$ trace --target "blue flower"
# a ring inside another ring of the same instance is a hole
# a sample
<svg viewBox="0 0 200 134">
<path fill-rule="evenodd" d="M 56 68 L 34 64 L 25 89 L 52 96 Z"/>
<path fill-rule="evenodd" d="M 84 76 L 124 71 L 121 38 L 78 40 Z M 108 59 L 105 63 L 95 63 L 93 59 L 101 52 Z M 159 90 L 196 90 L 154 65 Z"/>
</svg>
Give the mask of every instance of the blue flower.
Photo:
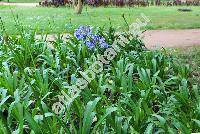
<svg viewBox="0 0 200 134">
<path fill-rule="evenodd" d="M 93 28 L 90 26 L 80 26 L 79 28 L 75 30 L 74 35 L 78 40 L 82 40 L 87 46 L 89 49 L 93 49 L 96 45 L 100 45 L 103 48 L 108 48 L 109 46 L 107 42 L 106 44 L 105 38 L 99 35 L 93 33 Z"/>
<path fill-rule="evenodd" d="M 74 35 L 77 39 L 81 40 L 82 39 L 86 39 L 88 35 L 89 36 L 91 33 L 92 35 L 92 30 L 93 28 L 89 26 L 80 26 L 79 28 L 75 30 Z"/>
<path fill-rule="evenodd" d="M 87 45 L 89 49 L 92 49 L 96 46 L 95 45 L 94 43 L 90 41 L 86 41 L 86 45 Z"/>
<path fill-rule="evenodd" d="M 98 35 L 93 35 L 92 38 L 95 42 L 99 41 L 100 38 L 102 38 Z"/>
<path fill-rule="evenodd" d="M 106 48 L 110 47 L 109 46 L 106 42 L 104 42 L 100 44 L 102 46 L 100 47 Z"/>
<path fill-rule="evenodd" d="M 103 37 L 99 39 L 99 43 L 101 47 L 106 48 L 108 48 L 109 45 L 106 43 L 105 38 L 104 39 Z"/>
</svg>

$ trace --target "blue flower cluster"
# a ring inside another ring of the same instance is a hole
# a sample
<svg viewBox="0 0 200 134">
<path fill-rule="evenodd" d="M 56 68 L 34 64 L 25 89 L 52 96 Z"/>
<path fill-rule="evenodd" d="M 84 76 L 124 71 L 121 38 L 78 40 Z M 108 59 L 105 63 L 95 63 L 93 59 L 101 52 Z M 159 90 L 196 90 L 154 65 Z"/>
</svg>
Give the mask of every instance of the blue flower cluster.
<svg viewBox="0 0 200 134">
<path fill-rule="evenodd" d="M 80 26 L 79 28 L 75 30 L 74 35 L 77 39 L 81 40 L 81 39 L 85 40 L 87 37 L 88 36 L 92 34 L 92 27 L 88 26 Z"/>
<path fill-rule="evenodd" d="M 98 35 L 93 33 L 93 28 L 90 26 L 80 26 L 79 28 L 75 30 L 74 35 L 78 40 L 80 40 L 84 41 L 84 43 L 89 47 L 87 48 L 91 49 L 95 48 L 96 45 L 100 45 L 103 48 L 108 48 L 109 45 L 106 42 L 104 37 Z"/>
</svg>

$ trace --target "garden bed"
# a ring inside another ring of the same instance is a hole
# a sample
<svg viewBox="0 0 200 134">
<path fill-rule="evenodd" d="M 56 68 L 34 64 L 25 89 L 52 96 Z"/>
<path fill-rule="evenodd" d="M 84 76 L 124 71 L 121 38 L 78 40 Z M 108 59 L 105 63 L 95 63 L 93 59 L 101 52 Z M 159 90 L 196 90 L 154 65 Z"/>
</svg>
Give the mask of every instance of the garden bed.
<svg viewBox="0 0 200 134">
<path fill-rule="evenodd" d="M 107 30 L 100 28 L 93 28 L 89 26 L 82 26 L 73 31 L 72 37 L 65 41 L 60 37 L 52 42 L 53 48 L 48 47 L 48 41 L 44 39 L 35 39 L 35 31 L 22 31 L 20 37 L 12 36 L 8 36 L 7 41 L 0 40 L 0 76 L 0 133 L 22 132 L 29 133 L 102 133 L 160 133 L 192 133 L 200 131 L 200 112 L 199 114 L 200 93 L 198 83 L 190 80 L 192 73 L 189 65 L 184 63 L 178 58 L 172 55 L 167 50 L 148 50 L 145 45 L 137 36 L 133 36 L 131 32 L 126 32 L 115 34 L 115 29 L 111 27 Z"/>
</svg>

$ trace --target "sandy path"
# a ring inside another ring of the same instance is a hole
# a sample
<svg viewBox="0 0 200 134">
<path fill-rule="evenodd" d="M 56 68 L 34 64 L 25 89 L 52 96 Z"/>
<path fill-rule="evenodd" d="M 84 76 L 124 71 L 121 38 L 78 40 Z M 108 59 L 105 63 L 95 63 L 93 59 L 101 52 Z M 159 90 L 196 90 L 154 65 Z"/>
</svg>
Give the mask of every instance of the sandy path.
<svg viewBox="0 0 200 134">
<path fill-rule="evenodd" d="M 16 6 L 29 7 L 35 7 L 39 5 L 39 3 L 10 3 L 4 2 L 0 2 L 0 5 L 7 5 Z"/>
<path fill-rule="evenodd" d="M 142 37 L 145 44 L 147 48 L 153 49 L 158 48 L 164 47 L 165 48 L 185 48 L 195 46 L 200 46 L 200 29 L 187 29 L 183 30 L 148 30 L 142 34 Z M 52 41 L 56 39 L 56 35 L 54 34 L 52 34 L 47 36 L 47 40 Z M 63 34 L 63 38 L 64 40 L 66 36 L 67 38 L 67 34 Z M 35 37 L 37 38 L 41 38 L 40 34 Z"/>
<path fill-rule="evenodd" d="M 200 29 L 187 29 L 185 30 L 150 30 L 146 31 L 143 35 L 144 37 L 144 41 L 147 47 L 150 48 L 158 47 L 171 48 L 176 48 L 189 47 L 199 45 L 200 47 Z"/>
</svg>

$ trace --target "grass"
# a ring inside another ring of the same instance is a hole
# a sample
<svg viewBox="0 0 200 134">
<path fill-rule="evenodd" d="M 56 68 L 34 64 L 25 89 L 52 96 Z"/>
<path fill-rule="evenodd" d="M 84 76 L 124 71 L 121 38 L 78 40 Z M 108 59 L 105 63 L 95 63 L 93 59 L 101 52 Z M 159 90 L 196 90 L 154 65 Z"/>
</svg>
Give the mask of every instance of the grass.
<svg viewBox="0 0 200 134">
<path fill-rule="evenodd" d="M 177 11 L 178 7 L 153 7 L 155 6 L 147 7 L 131 8 L 127 7 L 121 8 L 110 7 L 106 8 L 100 7 L 98 8 L 84 7 L 83 11 L 81 15 L 74 15 L 74 9 L 68 7 L 64 8 L 51 8 L 39 7 L 35 8 L 25 7 L 17 7 L 7 8 L 0 6 L 0 15 L 2 19 L 5 23 L 8 33 L 13 34 L 17 33 L 13 17 L 17 15 L 20 22 L 24 25 L 29 26 L 32 28 L 38 28 L 38 30 L 43 30 L 52 33 L 68 32 L 66 25 L 69 29 L 69 23 L 73 27 L 80 25 L 104 26 L 108 27 L 111 21 L 113 26 L 119 29 L 125 29 L 125 24 L 121 14 L 124 14 L 130 24 L 136 21 L 136 18 L 141 18 L 139 13 L 143 13 L 150 18 L 151 22 L 145 29 L 179 29 L 196 28 L 200 28 L 199 21 L 200 23 L 200 7 L 186 7 L 192 9 L 192 12 L 181 12 Z"/>
<path fill-rule="evenodd" d="M 174 54 L 175 54 L 184 62 L 182 63 L 190 64 L 191 66 L 192 74 L 194 79 L 193 80 L 200 82 L 200 47 L 192 47 L 188 48 L 182 48 L 176 49 Z"/>
</svg>

